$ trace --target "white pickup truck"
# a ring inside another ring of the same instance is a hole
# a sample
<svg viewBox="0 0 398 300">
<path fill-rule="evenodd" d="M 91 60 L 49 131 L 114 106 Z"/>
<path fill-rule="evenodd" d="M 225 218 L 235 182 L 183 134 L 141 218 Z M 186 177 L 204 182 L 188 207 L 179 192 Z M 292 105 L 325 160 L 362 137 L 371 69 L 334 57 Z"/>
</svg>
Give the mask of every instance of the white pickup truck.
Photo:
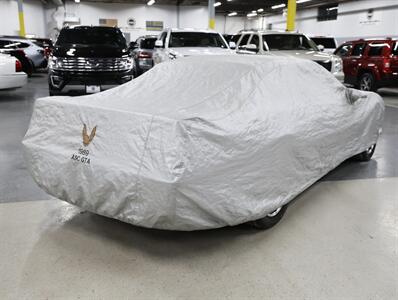
<svg viewBox="0 0 398 300">
<path fill-rule="evenodd" d="M 26 84 L 27 80 L 27 76 L 22 70 L 22 66 L 20 62 L 16 58 L 9 55 L 0 53 L 0 89 L 6 89 L 17 88 L 22 86 Z"/>
<path fill-rule="evenodd" d="M 218 55 L 235 54 L 229 47 L 235 45 L 235 43 L 228 45 L 223 36 L 219 33 L 214 31 L 208 30 L 182 29 L 169 29 L 164 30 L 159 36 L 155 44 L 156 50 L 153 57 L 155 65 L 156 64 L 181 57 L 203 55 Z"/>
</svg>

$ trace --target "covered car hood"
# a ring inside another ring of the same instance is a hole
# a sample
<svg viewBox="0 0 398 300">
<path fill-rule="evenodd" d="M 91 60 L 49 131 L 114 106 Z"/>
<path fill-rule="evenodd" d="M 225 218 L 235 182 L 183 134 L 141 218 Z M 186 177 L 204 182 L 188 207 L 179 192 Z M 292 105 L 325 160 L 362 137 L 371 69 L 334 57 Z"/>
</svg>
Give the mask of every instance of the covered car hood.
<svg viewBox="0 0 398 300">
<path fill-rule="evenodd" d="M 314 61 L 325 61 L 329 60 L 335 56 L 333 55 L 328 53 L 316 51 L 296 50 L 290 50 L 286 51 L 270 51 L 266 53 L 269 55 L 281 56 L 286 57 L 293 57 L 311 60 Z"/>
<path fill-rule="evenodd" d="M 346 159 L 365 150 L 377 141 L 384 111 L 383 101 L 379 95 L 346 88 L 322 67 L 307 60 L 281 57 L 243 55 L 229 56 L 198 56 L 180 59 L 160 64 L 143 75 L 121 86 L 93 95 L 77 97 L 45 97 L 37 100 L 29 128 L 23 141 L 25 158 L 31 174 L 40 187 L 53 196 L 93 212 L 144 227 L 180 230 L 206 229 L 238 224 L 261 218 L 288 202 Z"/>
<path fill-rule="evenodd" d="M 170 48 L 170 52 L 178 56 L 188 56 L 207 55 L 223 55 L 234 54 L 234 51 L 228 49 L 216 47 L 173 47 L 175 48 Z"/>
</svg>

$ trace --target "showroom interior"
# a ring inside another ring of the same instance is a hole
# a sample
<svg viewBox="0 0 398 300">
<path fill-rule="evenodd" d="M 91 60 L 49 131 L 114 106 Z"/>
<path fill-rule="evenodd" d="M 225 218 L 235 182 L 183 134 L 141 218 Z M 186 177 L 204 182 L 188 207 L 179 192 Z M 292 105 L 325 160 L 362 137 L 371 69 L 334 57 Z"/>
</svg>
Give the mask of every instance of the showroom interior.
<svg viewBox="0 0 398 300">
<path fill-rule="evenodd" d="M 0 299 L 398 299 L 398 0 L 0 0 Z"/>
</svg>

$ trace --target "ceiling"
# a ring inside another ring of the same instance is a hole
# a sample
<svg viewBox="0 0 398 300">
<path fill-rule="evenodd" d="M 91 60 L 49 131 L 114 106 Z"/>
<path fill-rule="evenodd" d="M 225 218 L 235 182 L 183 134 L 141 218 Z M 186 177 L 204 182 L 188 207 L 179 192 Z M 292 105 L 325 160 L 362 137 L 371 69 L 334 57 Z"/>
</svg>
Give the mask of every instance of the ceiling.
<svg viewBox="0 0 398 300">
<path fill-rule="evenodd" d="M 221 2 L 222 4 L 216 8 L 216 13 L 223 14 L 227 14 L 231 12 L 236 12 L 240 15 L 245 15 L 253 10 L 264 9 L 263 14 L 271 14 L 280 13 L 284 8 L 276 9 L 271 9 L 272 6 L 284 3 L 287 7 L 287 0 L 230 0 L 232 1 L 224 0 L 215 0 L 215 2 Z M 202 5 L 207 5 L 209 1 L 205 0 L 156 0 L 155 5 Z M 310 0 L 310 1 L 298 4 L 297 5 L 297 9 L 299 10 L 303 8 L 316 7 L 325 4 L 331 4 L 352 1 L 360 1 L 358 0 Z M 91 2 L 114 3 L 146 4 L 149 0 L 81 0 L 81 2 Z"/>
</svg>

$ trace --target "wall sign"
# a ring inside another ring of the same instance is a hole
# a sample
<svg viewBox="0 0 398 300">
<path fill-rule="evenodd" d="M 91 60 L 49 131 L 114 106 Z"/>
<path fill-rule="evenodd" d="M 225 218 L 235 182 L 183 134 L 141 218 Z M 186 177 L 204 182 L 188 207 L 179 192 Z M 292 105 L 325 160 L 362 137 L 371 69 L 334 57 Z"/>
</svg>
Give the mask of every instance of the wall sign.
<svg viewBox="0 0 398 300">
<path fill-rule="evenodd" d="M 127 24 L 132 27 L 134 27 L 136 24 L 136 20 L 134 18 L 130 18 L 127 20 Z"/>
<path fill-rule="evenodd" d="M 146 21 L 146 30 L 149 31 L 162 31 L 163 29 L 163 21 Z"/>
</svg>

